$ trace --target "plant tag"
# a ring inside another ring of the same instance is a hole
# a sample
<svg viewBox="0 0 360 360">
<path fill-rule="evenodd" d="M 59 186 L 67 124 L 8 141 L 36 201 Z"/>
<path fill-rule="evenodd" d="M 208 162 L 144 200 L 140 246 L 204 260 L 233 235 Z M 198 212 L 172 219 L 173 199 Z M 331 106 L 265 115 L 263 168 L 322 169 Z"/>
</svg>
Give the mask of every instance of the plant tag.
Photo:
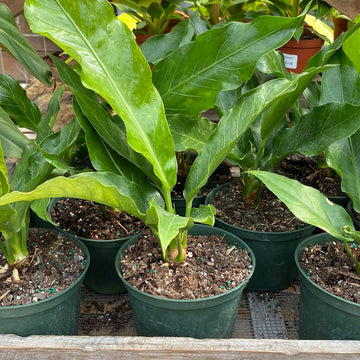
<svg viewBox="0 0 360 360">
<path fill-rule="evenodd" d="M 289 69 L 295 69 L 297 68 L 298 56 L 296 55 L 291 54 L 287 54 L 283 53 L 284 57 L 284 59 L 285 67 Z"/>
</svg>

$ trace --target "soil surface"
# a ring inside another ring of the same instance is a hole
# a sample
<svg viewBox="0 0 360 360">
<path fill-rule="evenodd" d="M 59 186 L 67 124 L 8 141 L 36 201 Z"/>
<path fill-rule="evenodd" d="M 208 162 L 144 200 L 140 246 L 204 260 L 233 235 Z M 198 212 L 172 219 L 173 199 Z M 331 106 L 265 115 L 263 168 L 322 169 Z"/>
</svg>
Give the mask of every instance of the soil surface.
<svg viewBox="0 0 360 360">
<path fill-rule="evenodd" d="M 208 297 L 223 293 L 235 287 L 247 278 L 252 268 L 251 259 L 246 249 L 240 250 L 227 244 L 224 238 L 216 235 L 206 236 L 194 236 L 188 235 L 186 262 L 165 262 L 160 248 L 154 236 L 144 236 L 127 250 L 121 264 L 122 275 L 129 283 L 142 291 L 158 296 L 174 299 L 192 299 Z"/>
<path fill-rule="evenodd" d="M 347 195 L 341 191 L 341 179 L 333 169 L 326 167 L 323 168 L 318 166 L 318 158 L 307 156 L 300 154 L 292 154 L 284 160 L 276 167 L 275 172 L 293 179 L 297 180 L 305 185 L 311 186 L 319 191 L 326 196 L 345 196 Z"/>
<path fill-rule="evenodd" d="M 28 262 L 22 266 L 18 268 L 19 279 L 16 281 L 16 274 L 13 268 L 8 266 L 7 260 L 0 251 L 0 306 L 10 306 L 34 303 L 52 296 L 58 293 L 71 285 L 81 274 L 84 271 L 86 263 L 85 254 L 71 241 L 69 241 L 62 235 L 57 234 L 51 231 L 42 231 L 34 230 L 29 232 L 28 241 L 28 249 L 29 255 Z"/>
<path fill-rule="evenodd" d="M 84 238 L 98 240 L 105 240 L 123 238 L 148 229 L 142 221 L 133 216 L 129 215 L 124 212 L 117 212 L 112 210 L 105 206 L 95 203 L 91 201 L 71 198 L 65 198 L 59 200 L 51 211 L 51 218 L 58 224 L 60 228 L 69 233 L 76 236 L 80 236 Z"/>
<path fill-rule="evenodd" d="M 328 242 L 323 245 L 308 246 L 304 251 L 300 257 L 300 265 L 303 270 L 310 279 L 322 288 L 333 294 L 350 301 L 360 304 L 360 275 L 356 273 L 356 269 L 350 256 L 345 250 L 342 242 Z M 353 255 L 360 261 L 360 246 L 350 246 Z"/>
<path fill-rule="evenodd" d="M 260 203 L 258 207 L 246 206 L 242 200 L 242 183 L 238 181 L 226 185 L 217 191 L 213 198 L 212 203 L 217 210 L 216 217 L 231 225 L 251 230 L 266 232 L 278 232 L 295 230 L 305 226 L 305 224 L 296 218 L 278 198 L 265 188 L 263 189 Z"/>
</svg>

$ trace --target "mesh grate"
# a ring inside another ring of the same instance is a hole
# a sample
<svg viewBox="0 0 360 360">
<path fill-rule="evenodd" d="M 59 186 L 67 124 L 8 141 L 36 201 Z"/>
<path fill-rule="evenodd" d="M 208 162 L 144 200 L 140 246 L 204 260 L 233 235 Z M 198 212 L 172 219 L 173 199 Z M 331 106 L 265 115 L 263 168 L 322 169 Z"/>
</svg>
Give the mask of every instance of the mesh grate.
<svg viewBox="0 0 360 360">
<path fill-rule="evenodd" d="M 299 315 L 298 311 L 299 293 L 298 285 L 279 293 L 244 292 L 241 299 L 237 318 L 234 329 L 233 338 L 257 338 L 264 339 L 268 338 L 291 339 L 298 339 L 298 321 Z M 128 297 L 126 294 L 116 295 L 105 295 L 93 293 L 84 287 L 82 290 L 82 296 L 80 314 L 79 335 L 100 336 L 135 336 L 136 333 Z"/>
</svg>

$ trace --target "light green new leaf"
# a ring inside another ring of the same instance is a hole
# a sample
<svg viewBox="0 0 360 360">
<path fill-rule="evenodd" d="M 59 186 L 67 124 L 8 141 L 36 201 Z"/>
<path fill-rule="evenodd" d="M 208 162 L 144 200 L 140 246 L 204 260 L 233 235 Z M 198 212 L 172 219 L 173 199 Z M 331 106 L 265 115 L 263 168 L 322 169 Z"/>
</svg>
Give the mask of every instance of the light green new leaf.
<svg viewBox="0 0 360 360">
<path fill-rule="evenodd" d="M 359 24 L 357 24 L 357 30 L 352 32 L 351 36 L 347 36 L 349 37 L 344 41 L 343 48 L 344 51 L 353 63 L 359 74 L 360 72 L 360 51 L 359 47 L 360 39 L 360 33 Z"/>
<path fill-rule="evenodd" d="M 18 81 L 6 74 L 0 74 L 0 105 L 7 113 L 7 114 L 13 118 L 17 126 L 24 127 L 36 131 L 37 126 L 41 119 L 41 114 L 39 108 L 27 97 L 26 92 L 20 85 Z"/>
<path fill-rule="evenodd" d="M 27 0 L 24 9 L 25 15 L 32 31 L 42 34 L 52 40 L 81 65 L 81 80 L 86 86 L 100 94 L 112 107 L 125 123 L 128 142 L 133 149 L 141 154 L 152 164 L 155 173 L 162 183 L 164 189 L 169 190 L 176 182 L 176 159 L 173 151 L 174 147 L 167 123 L 161 98 L 152 83 L 152 74 L 150 68 L 136 43 L 133 35 L 126 25 L 116 19 L 112 6 L 105 0 L 81 1 L 75 2 L 71 0 Z"/>
<path fill-rule="evenodd" d="M 23 134 L 9 117 L 7 113 L 0 107 L 0 140 L 2 144 L 3 150 L 5 156 L 10 157 L 21 158 L 23 152 L 26 147 L 31 141 Z"/>
<path fill-rule="evenodd" d="M 9 192 L 10 188 L 10 186 L 8 182 L 8 174 L 3 151 L 1 143 L 1 140 L 0 143 L 0 196 L 1 196 Z"/>
<path fill-rule="evenodd" d="M 322 194 L 317 190 L 311 187 L 304 185 L 297 181 L 271 172 L 259 171 L 250 171 L 250 173 L 259 178 L 266 186 L 272 192 L 284 203 L 295 216 L 304 222 L 315 226 L 322 229 L 337 238 L 343 240 L 348 240 L 348 237 L 344 234 L 343 230 L 345 226 L 349 226 L 353 231 L 354 228 L 350 217 L 344 208 L 331 202 Z"/>
<path fill-rule="evenodd" d="M 206 141 L 209 136 L 216 127 L 216 124 L 212 122 L 206 118 L 201 117 L 195 118 L 191 118 L 180 115 L 169 115 L 168 118 L 169 127 L 174 140 L 175 150 L 179 152 L 189 150 L 200 152 Z"/>
<path fill-rule="evenodd" d="M 15 58 L 33 75 L 49 87 L 51 84 L 51 70 L 48 64 L 44 61 L 41 58 L 19 30 L 10 10 L 2 3 L 0 5 L 0 46 Z"/>
<path fill-rule="evenodd" d="M 215 207 L 210 204 L 206 205 L 208 206 L 201 205 L 197 208 L 192 208 L 191 213 L 191 218 L 193 218 L 194 222 L 208 225 L 213 226 L 215 222 L 215 217 L 216 211 Z"/>
<path fill-rule="evenodd" d="M 241 84 L 252 76 L 257 62 L 262 56 L 270 51 L 279 47 L 290 39 L 301 22 L 301 18 L 281 18 L 270 16 L 263 16 L 255 19 L 250 23 L 229 23 L 221 27 L 213 28 L 197 37 L 195 41 L 185 45 L 172 53 L 157 64 L 153 70 L 153 80 L 162 97 L 167 113 L 178 113 L 190 116 L 195 116 L 214 106 L 219 92 L 238 88 Z"/>
<path fill-rule="evenodd" d="M 350 197 L 353 202 L 353 206 L 356 211 L 360 212 L 360 131 L 357 131 L 355 134 L 348 138 L 335 142 L 329 146 L 325 154 L 328 165 L 336 171 L 342 179 L 341 184 L 342 190 Z"/>
<path fill-rule="evenodd" d="M 151 201 L 149 209 L 147 211 L 145 222 L 153 231 L 156 235 L 159 240 L 162 251 L 164 258 L 166 255 L 166 251 L 170 244 L 177 235 L 178 237 L 181 231 L 190 229 L 193 225 L 194 221 L 191 217 L 183 217 L 176 214 L 173 214 L 167 211 L 161 206 L 153 200 Z"/>
</svg>

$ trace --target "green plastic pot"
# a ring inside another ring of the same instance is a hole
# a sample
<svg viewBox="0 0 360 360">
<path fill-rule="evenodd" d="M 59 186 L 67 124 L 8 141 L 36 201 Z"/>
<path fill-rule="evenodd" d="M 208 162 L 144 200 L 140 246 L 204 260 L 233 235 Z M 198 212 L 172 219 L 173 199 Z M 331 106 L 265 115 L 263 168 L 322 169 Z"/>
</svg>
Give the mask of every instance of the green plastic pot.
<svg viewBox="0 0 360 360">
<path fill-rule="evenodd" d="M 230 338 L 232 335 L 242 293 L 249 279 L 252 275 L 255 267 L 255 257 L 249 248 L 242 240 L 231 234 L 223 230 L 204 225 L 195 225 L 188 234 L 201 235 L 219 234 L 225 238 L 229 244 L 234 245 L 241 249 L 245 248 L 249 250 L 252 261 L 253 267 L 247 280 L 236 287 L 222 294 L 202 299 L 182 300 L 167 299 L 162 297 L 157 297 L 143 292 L 128 284 L 121 275 L 119 266 L 124 250 L 131 246 L 135 240 L 130 240 L 119 250 L 116 261 L 116 268 L 119 276 L 127 289 L 135 322 L 136 331 L 138 336 L 166 336 L 202 338 Z"/>
<path fill-rule="evenodd" d="M 301 242 L 298 246 L 295 252 L 295 259 L 300 278 L 300 307 L 299 330 L 299 338 L 306 340 L 360 340 L 360 305 L 343 299 L 328 292 L 320 287 L 307 277 L 301 268 L 299 262 L 300 255 L 308 245 L 323 244 L 328 241 L 339 241 L 325 232 L 310 237 Z"/>
<path fill-rule="evenodd" d="M 265 291 L 278 292 L 287 288 L 293 284 L 297 277 L 297 271 L 294 259 L 294 253 L 297 246 L 302 240 L 310 236 L 315 228 L 309 225 L 297 230 L 282 232 L 264 232 L 245 229 L 228 224 L 220 219 L 216 218 L 215 227 L 223 229 L 235 235 L 244 240 L 254 253 L 257 264 L 255 271 L 245 290 L 258 291 Z M 210 205 L 216 193 L 222 188 L 230 184 L 224 184 L 212 190 L 206 198 L 205 203 Z"/>
<path fill-rule="evenodd" d="M 76 245 L 82 250 L 85 255 L 86 261 L 86 266 L 83 272 L 77 280 L 69 287 L 57 294 L 53 296 L 35 303 L 14 306 L 0 307 L 0 334 L 14 334 L 19 336 L 42 335 L 77 335 L 78 331 L 81 293 L 81 286 L 90 264 L 90 255 L 85 245 L 74 239 Z M 56 233 L 61 233 L 52 229 L 48 229 Z"/>
<path fill-rule="evenodd" d="M 135 237 L 137 239 L 138 235 L 131 236 L 117 239 L 105 240 L 91 239 L 73 235 L 58 227 L 59 231 L 74 239 L 81 241 L 88 249 L 92 260 L 84 281 L 84 285 L 89 289 L 97 293 L 111 295 L 125 293 L 126 290 L 116 272 L 115 265 L 115 261 L 116 255 L 121 246 L 128 240 Z M 58 200 L 57 198 L 51 200 L 49 207 L 49 211 L 53 208 Z"/>
</svg>

